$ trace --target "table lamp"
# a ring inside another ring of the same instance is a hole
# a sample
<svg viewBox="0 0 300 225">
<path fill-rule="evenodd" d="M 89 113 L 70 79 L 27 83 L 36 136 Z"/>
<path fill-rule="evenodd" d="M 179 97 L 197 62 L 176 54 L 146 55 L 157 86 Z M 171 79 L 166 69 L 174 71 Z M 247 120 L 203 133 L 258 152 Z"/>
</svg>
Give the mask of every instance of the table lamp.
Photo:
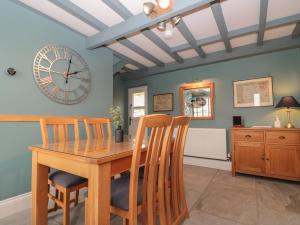
<svg viewBox="0 0 300 225">
<path fill-rule="evenodd" d="M 277 104 L 275 108 L 287 108 L 287 114 L 288 122 L 286 126 L 284 127 L 289 128 L 294 128 L 294 127 L 291 122 L 290 113 L 290 108 L 300 108 L 300 104 L 297 101 L 293 96 L 284 96 L 286 97 L 282 97 L 278 104 Z"/>
</svg>

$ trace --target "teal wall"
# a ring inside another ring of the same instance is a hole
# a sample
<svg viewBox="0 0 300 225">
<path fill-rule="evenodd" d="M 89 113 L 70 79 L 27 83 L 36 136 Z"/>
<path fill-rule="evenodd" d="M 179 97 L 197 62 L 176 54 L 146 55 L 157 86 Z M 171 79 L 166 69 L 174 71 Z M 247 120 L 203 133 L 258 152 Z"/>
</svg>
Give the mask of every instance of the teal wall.
<svg viewBox="0 0 300 225">
<path fill-rule="evenodd" d="M 218 128 L 232 128 L 232 115 L 240 115 L 244 117 L 246 126 L 259 125 L 273 125 L 274 116 L 278 114 L 284 125 L 286 118 L 285 110 L 278 110 L 273 107 L 234 108 L 233 107 L 233 97 L 232 82 L 235 80 L 241 80 L 269 76 L 273 76 L 273 89 L 276 104 L 282 96 L 289 95 L 294 95 L 300 103 L 300 53 L 299 49 L 294 49 L 285 51 L 262 55 L 241 59 L 198 67 L 167 73 L 157 75 L 139 79 L 126 81 L 122 83 L 122 88 L 115 86 L 114 91 L 118 93 L 117 98 L 120 103 L 122 100 L 126 110 L 127 106 L 127 88 L 148 84 L 149 113 L 153 113 L 153 95 L 161 93 L 171 92 L 174 93 L 174 110 L 170 115 L 179 115 L 179 95 L 178 90 L 180 86 L 186 82 L 191 82 L 194 80 L 212 80 L 215 85 L 215 120 L 211 121 L 202 121 L 200 120 L 191 122 L 191 127 Z M 300 127 L 300 110 L 293 110 L 292 115 L 294 123 L 297 127 Z M 127 112 L 125 109 L 125 118 L 127 118 Z M 123 89 L 124 93 L 118 91 Z M 126 119 L 125 125 L 128 123 Z"/>
<path fill-rule="evenodd" d="M 69 29 L 35 13 L 25 8 L 8 0 L 0 1 L 1 12 L 0 17 L 1 40 L 0 43 L 0 114 L 33 114 L 56 115 L 71 115 L 104 116 L 108 114 L 108 108 L 112 105 L 113 97 L 113 93 L 112 89 L 113 85 L 113 53 L 107 49 L 99 49 L 91 51 L 85 49 L 85 38 Z M 80 104 L 69 106 L 64 105 L 53 102 L 43 95 L 35 84 L 32 72 L 32 65 L 35 55 L 40 48 L 50 43 L 66 45 L 74 49 L 85 59 L 89 66 L 92 74 L 92 88 L 88 97 Z M 39 124 L 29 123 L 0 123 L 0 200 L 30 191 L 31 175 L 31 155 L 27 148 L 28 144 L 41 143 L 39 128 Z M 15 67 L 18 73 L 12 78 L 5 72 L 8 67 Z"/>
</svg>

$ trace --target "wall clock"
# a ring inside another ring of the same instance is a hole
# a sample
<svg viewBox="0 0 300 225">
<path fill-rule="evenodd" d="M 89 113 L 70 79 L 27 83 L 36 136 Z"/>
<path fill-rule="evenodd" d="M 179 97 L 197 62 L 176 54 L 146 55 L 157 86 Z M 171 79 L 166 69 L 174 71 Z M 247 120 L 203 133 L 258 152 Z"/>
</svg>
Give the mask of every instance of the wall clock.
<svg viewBox="0 0 300 225">
<path fill-rule="evenodd" d="M 42 92 L 50 99 L 58 103 L 70 105 L 79 103 L 87 97 L 91 86 L 91 75 L 87 64 L 81 56 L 77 52 L 70 48 L 59 45 L 48 45 L 39 50 L 34 60 L 33 67 L 33 72 L 36 83 Z"/>
</svg>

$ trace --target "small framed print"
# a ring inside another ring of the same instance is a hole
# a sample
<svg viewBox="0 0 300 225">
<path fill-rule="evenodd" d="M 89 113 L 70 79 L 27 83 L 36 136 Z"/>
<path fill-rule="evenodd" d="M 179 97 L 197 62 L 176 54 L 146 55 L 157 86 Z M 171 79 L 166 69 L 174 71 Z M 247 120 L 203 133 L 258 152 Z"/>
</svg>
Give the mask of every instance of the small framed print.
<svg viewBox="0 0 300 225">
<path fill-rule="evenodd" d="M 233 84 L 234 106 L 235 107 L 250 107 L 269 106 L 273 106 L 274 102 L 273 97 L 273 92 L 272 77 L 270 76 L 271 77 L 266 77 L 247 80 L 238 81 L 234 81 Z"/>
<path fill-rule="evenodd" d="M 173 111 L 173 93 L 163 93 L 165 94 L 161 94 L 153 95 L 153 111 L 155 112 L 172 111 Z"/>
</svg>

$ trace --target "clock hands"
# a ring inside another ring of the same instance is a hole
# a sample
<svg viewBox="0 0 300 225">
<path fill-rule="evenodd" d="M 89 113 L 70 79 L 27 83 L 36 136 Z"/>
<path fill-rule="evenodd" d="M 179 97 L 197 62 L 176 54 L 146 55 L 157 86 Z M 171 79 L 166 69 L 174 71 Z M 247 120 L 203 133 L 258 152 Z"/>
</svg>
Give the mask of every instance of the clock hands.
<svg viewBox="0 0 300 225">
<path fill-rule="evenodd" d="M 74 71 L 76 72 L 68 73 L 67 76 L 74 75 L 78 74 L 79 73 L 83 71 Z"/>
<path fill-rule="evenodd" d="M 69 60 L 68 70 L 67 70 L 65 83 L 68 84 L 68 80 L 69 72 L 72 61 L 72 55 Z"/>
<path fill-rule="evenodd" d="M 65 74 L 63 72 L 53 71 L 55 70 L 50 70 L 50 73 L 62 74 L 63 75 Z"/>
</svg>

